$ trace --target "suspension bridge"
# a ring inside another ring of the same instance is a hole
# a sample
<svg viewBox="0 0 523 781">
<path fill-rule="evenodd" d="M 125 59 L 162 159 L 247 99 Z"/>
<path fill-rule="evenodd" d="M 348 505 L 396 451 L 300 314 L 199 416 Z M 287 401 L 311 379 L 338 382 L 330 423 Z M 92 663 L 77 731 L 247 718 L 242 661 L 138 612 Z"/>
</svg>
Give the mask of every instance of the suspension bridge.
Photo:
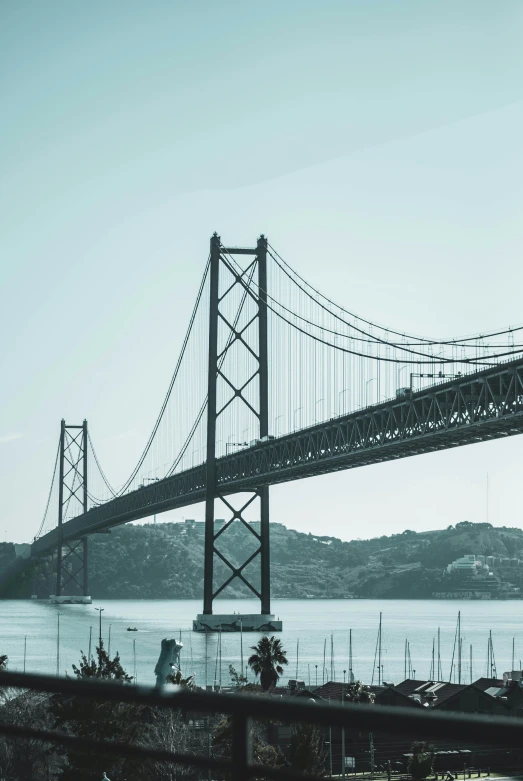
<svg viewBox="0 0 523 781">
<path fill-rule="evenodd" d="M 226 247 L 215 233 L 210 242 L 210 251 L 182 347 L 163 404 L 137 463 L 125 482 L 117 487 L 106 478 L 85 421 L 74 426 L 62 421 L 51 486 L 43 519 L 32 545 L 32 557 L 55 556 L 57 599 L 76 593 L 88 597 L 88 536 L 118 525 L 196 503 L 205 503 L 203 611 L 194 622 L 195 630 L 238 629 L 280 630 L 270 606 L 269 487 L 274 484 L 523 433 L 523 326 L 457 338 L 429 338 L 399 332 L 359 316 L 315 289 L 261 236 L 253 248 Z M 236 579 L 260 601 L 259 616 L 213 615 L 213 602 Z M 220 538 L 239 524 L 249 532 L 251 547 L 243 562 L 230 561 L 220 548 Z M 228 516 L 217 524 L 217 515 Z"/>
</svg>

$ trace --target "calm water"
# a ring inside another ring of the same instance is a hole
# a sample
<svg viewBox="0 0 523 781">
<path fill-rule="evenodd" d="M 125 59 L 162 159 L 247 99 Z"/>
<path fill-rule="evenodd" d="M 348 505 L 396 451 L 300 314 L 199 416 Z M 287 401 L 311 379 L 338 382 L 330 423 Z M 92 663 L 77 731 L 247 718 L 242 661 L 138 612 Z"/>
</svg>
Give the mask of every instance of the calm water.
<svg viewBox="0 0 523 781">
<path fill-rule="evenodd" d="M 418 678 L 428 678 L 431 664 L 432 642 L 441 627 L 441 654 L 443 678 L 449 679 L 458 609 L 461 613 L 463 645 L 463 680 L 470 681 L 469 647 L 473 646 L 472 678 L 486 674 L 488 634 L 492 630 L 497 674 L 510 669 L 514 637 L 516 666 L 523 655 L 522 602 L 363 600 L 273 600 L 273 613 L 283 620 L 284 631 L 280 635 L 290 661 L 284 678 L 297 677 L 312 685 L 330 679 L 343 680 L 343 670 L 348 670 L 349 628 L 353 637 L 353 670 L 356 677 L 370 684 L 372 677 L 380 610 L 383 614 L 382 664 L 384 680 L 397 683 L 404 678 L 404 643 L 409 639 L 412 664 Z M 201 609 L 200 600 L 161 601 L 103 600 L 91 606 L 51 605 L 44 602 L 18 601 L 0 601 L 0 653 L 9 655 L 9 669 L 24 669 L 24 636 L 26 640 L 26 671 L 55 673 L 57 664 L 57 616 L 60 615 L 60 646 L 59 667 L 61 675 L 79 660 L 80 649 L 87 653 L 91 626 L 94 648 L 99 629 L 97 606 L 103 607 L 102 632 L 107 646 L 110 627 L 112 653 L 119 651 L 124 667 L 142 683 L 154 683 L 154 669 L 163 637 L 181 637 L 184 646 L 181 657 L 183 674 L 195 673 L 198 685 L 220 680 L 218 636 L 196 634 L 191 631 L 192 620 Z M 229 683 L 229 663 L 240 669 L 241 647 L 239 634 L 222 634 L 221 679 L 224 686 Z M 254 612 L 260 610 L 255 600 L 224 600 L 215 604 L 215 613 Z M 246 632 L 243 636 L 243 660 L 245 666 L 250 647 L 260 635 Z M 326 640 L 326 672 L 322 667 Z M 137 627 L 139 632 L 126 632 L 127 626 Z M 331 635 L 334 652 L 331 677 Z"/>
</svg>

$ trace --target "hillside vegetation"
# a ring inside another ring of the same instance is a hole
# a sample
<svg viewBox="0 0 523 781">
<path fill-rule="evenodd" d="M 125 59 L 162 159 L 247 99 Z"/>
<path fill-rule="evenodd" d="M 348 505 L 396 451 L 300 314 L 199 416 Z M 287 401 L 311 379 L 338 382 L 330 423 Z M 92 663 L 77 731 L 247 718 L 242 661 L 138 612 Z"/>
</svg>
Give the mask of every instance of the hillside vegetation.
<svg viewBox="0 0 523 781">
<path fill-rule="evenodd" d="M 469 553 L 523 559 L 523 530 L 464 522 L 446 530 L 418 533 L 408 530 L 400 534 L 365 540 L 342 541 L 334 537 L 299 533 L 280 524 L 271 524 L 271 567 L 273 596 L 284 598 L 340 598 L 351 596 L 373 598 L 430 598 L 434 592 L 447 590 L 463 585 L 463 575 L 446 575 L 445 568 L 452 560 Z M 203 585 L 203 535 L 200 527 L 182 523 L 124 526 L 90 538 L 90 582 L 97 598 L 201 598 Z M 26 572 L 21 579 L 15 566 L 15 545 L 0 543 L 0 597 L 28 597 L 35 583 L 38 596 L 46 596 L 52 589 L 53 570 L 50 562 L 40 565 L 34 580 Z M 218 537 L 216 544 L 234 566 L 239 566 L 257 547 L 257 539 L 238 522 Z M 523 568 L 513 564 L 513 570 L 496 569 L 494 579 L 500 584 L 507 580 L 519 587 Z M 224 597 L 249 596 L 248 588 L 236 580 L 223 593 Z M 257 559 L 244 572 L 257 586 Z M 221 580 L 231 572 L 217 559 L 217 573 Z"/>
</svg>

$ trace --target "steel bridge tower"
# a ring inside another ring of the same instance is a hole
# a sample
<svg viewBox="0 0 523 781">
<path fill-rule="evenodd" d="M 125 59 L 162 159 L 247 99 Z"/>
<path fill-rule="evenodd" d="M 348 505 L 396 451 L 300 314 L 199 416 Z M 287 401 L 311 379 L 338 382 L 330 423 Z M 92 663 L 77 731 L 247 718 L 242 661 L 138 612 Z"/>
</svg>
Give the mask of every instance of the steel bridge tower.
<svg viewBox="0 0 523 781">
<path fill-rule="evenodd" d="M 58 540 L 56 564 L 56 593 L 50 597 L 51 601 L 61 603 L 74 602 L 91 603 L 91 598 L 88 594 L 88 543 L 86 535 L 77 540 L 62 542 L 62 525 L 70 503 L 80 505 L 84 514 L 88 509 L 88 498 L 87 487 L 88 483 L 87 458 L 88 437 L 87 420 L 83 421 L 82 425 L 68 425 L 62 418 L 61 425 L 59 452 L 58 517 Z"/>
<path fill-rule="evenodd" d="M 251 492 L 249 498 L 238 507 L 233 507 L 233 498 L 222 495 L 216 477 L 216 440 L 217 422 L 231 401 L 237 399 L 248 407 L 258 421 L 260 441 L 268 437 L 268 349 L 267 326 L 267 239 L 261 235 L 255 248 L 223 248 L 216 232 L 210 240 L 210 285 L 206 478 L 205 540 L 204 547 L 204 588 L 203 611 L 192 624 L 195 631 L 280 631 L 283 625 L 271 614 L 270 593 L 269 493 L 268 485 L 260 486 Z M 258 295 L 251 290 L 249 294 L 256 307 L 255 315 L 243 329 L 229 322 L 221 310 L 220 305 L 227 294 L 237 285 L 245 287 L 245 272 L 236 271 L 233 265 L 223 258 L 223 255 L 252 255 L 256 264 Z M 213 614 L 213 602 L 234 579 L 241 580 L 260 601 L 260 614 L 248 615 L 227 615 Z M 242 523 L 256 539 L 256 549 L 240 566 L 236 566 L 217 548 L 216 541 L 236 521 Z M 257 368 L 247 381 L 240 384 L 236 378 L 228 374 L 222 359 L 236 342 L 241 342 L 256 360 Z M 259 399 L 258 409 L 254 409 L 246 398 L 244 390 L 257 376 Z M 234 394 L 220 410 L 218 409 L 218 381 L 225 382 Z M 246 520 L 245 511 L 257 501 L 259 508 L 259 532 Z M 215 510 L 217 502 L 227 510 L 231 518 L 217 530 L 215 522 Z M 257 319 L 257 351 L 245 341 L 245 330 Z M 224 265 L 233 279 L 232 285 L 220 295 L 220 272 Z M 254 584 L 245 569 L 255 560 L 259 564 L 259 583 Z M 220 560 L 230 571 L 230 576 L 217 582 L 216 559 Z M 228 336 L 224 349 L 219 353 L 218 332 L 220 324 Z"/>
</svg>

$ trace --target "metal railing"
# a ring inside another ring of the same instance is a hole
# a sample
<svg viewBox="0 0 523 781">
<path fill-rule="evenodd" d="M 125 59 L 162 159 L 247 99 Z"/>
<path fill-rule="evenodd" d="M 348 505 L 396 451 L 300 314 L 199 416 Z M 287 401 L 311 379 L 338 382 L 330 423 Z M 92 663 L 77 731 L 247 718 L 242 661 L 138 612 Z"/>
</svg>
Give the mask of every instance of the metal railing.
<svg viewBox="0 0 523 781">
<path fill-rule="evenodd" d="M 452 714 L 400 707 L 352 704 L 336 705 L 299 698 L 283 699 L 277 696 L 258 696 L 247 694 L 222 694 L 205 691 L 189 691 L 181 687 L 166 691 L 149 687 L 79 679 L 66 679 L 50 676 L 0 671 L 0 687 L 13 688 L 92 699 L 102 702 L 116 702 L 182 710 L 202 714 L 226 714 L 232 718 L 232 746 L 230 759 L 182 753 L 141 746 L 68 735 L 54 731 L 10 724 L 2 721 L 0 708 L 0 734 L 21 739 L 31 738 L 54 744 L 94 751 L 114 756 L 170 762 L 198 769 L 229 773 L 233 781 L 243 781 L 260 776 L 278 781 L 305 779 L 313 781 L 313 777 L 290 769 L 270 767 L 253 763 L 250 746 L 250 721 L 255 720 L 275 720 L 279 722 L 312 724 L 322 727 L 333 727 L 408 736 L 422 740 L 448 739 L 513 748 L 523 746 L 523 720 L 508 717 Z"/>
</svg>

